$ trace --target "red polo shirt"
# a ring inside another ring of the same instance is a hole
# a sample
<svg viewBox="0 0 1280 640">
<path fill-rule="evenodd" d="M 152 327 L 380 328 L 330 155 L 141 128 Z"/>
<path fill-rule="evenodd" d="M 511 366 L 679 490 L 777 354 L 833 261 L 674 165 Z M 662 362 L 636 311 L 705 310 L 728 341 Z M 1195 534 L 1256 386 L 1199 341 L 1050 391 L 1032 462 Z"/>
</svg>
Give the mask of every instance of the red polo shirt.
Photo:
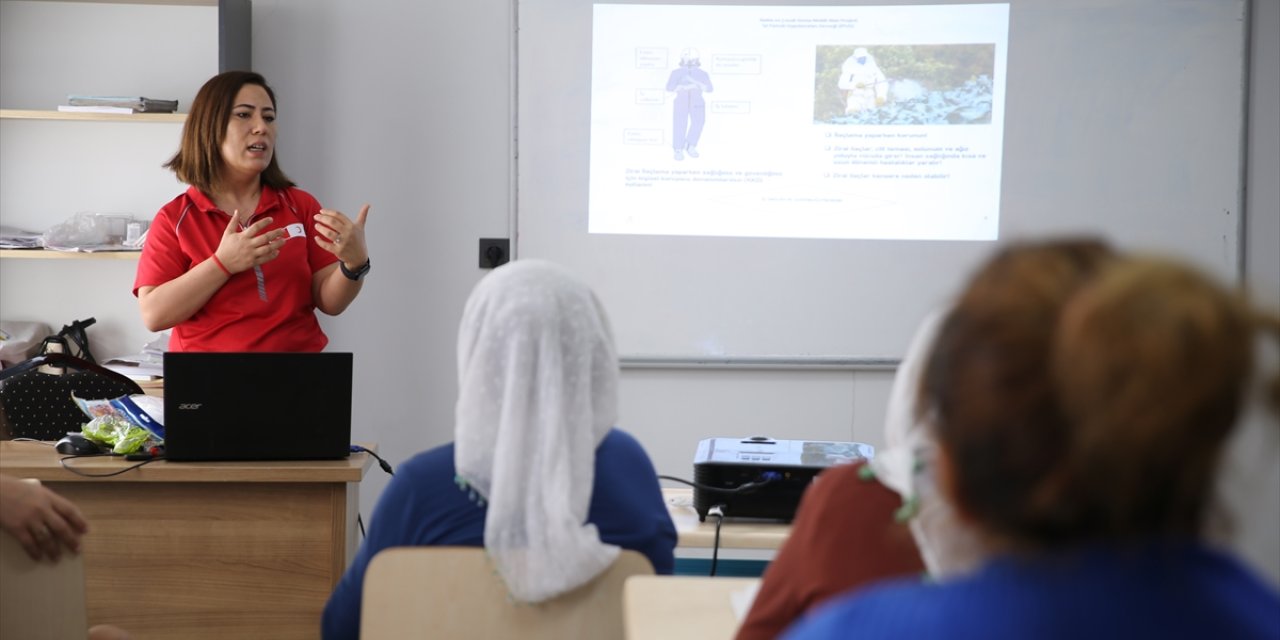
<svg viewBox="0 0 1280 640">
<path fill-rule="evenodd" d="M 321 351 L 328 341 L 316 318 L 312 289 L 312 274 L 336 261 L 337 257 L 321 248 L 313 239 L 316 234 L 314 216 L 322 207 L 313 196 L 295 187 L 280 191 L 263 185 L 257 210 L 246 226 L 266 215 L 274 219 L 267 230 L 301 224 L 303 235 L 289 235 L 277 258 L 231 277 L 198 312 L 173 328 L 168 349 L 175 351 Z M 161 285 L 181 275 L 215 253 L 231 216 L 215 207 L 209 198 L 193 186 L 159 210 L 148 231 L 132 292 L 136 297 L 139 287 Z"/>
</svg>

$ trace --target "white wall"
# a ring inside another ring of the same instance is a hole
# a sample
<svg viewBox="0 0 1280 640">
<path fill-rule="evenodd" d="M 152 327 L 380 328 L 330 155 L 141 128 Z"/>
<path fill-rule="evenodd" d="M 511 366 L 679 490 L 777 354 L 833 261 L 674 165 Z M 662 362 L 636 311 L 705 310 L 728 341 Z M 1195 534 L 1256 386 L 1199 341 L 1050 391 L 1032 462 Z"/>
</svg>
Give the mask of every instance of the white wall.
<svg viewBox="0 0 1280 640">
<path fill-rule="evenodd" d="M 1280 93 L 1280 83 L 1276 71 L 1280 69 L 1280 0 L 1254 0 L 1252 6 L 1249 129 L 1247 164 L 1246 220 L 1247 228 L 1245 279 L 1254 295 L 1274 309 L 1280 309 L 1280 178 Z"/>
<path fill-rule="evenodd" d="M 1280 0 L 1255 0 L 1252 6 L 1249 120 L 1250 124 L 1246 203 L 1247 236 L 1245 263 L 1245 280 L 1254 296 L 1274 310 L 1280 311 L 1280 179 L 1280 80 L 1275 72 L 1280 66 Z M 1245 418 L 1265 422 L 1262 429 L 1242 430 L 1233 445 L 1251 453 L 1240 456 L 1251 468 L 1239 474 L 1247 478 L 1245 486 L 1256 487 L 1256 494 L 1245 501 L 1243 508 L 1253 510 L 1253 515 L 1240 538 L 1243 553 L 1258 566 L 1273 583 L 1280 587 L 1280 462 L 1280 437 L 1276 437 L 1278 425 L 1274 414 L 1256 411 Z"/>
<path fill-rule="evenodd" d="M 3 0 L 0 11 L 0 107 L 8 109 L 54 110 L 69 94 L 142 96 L 179 100 L 180 110 L 187 111 L 202 81 L 217 72 L 217 7 Z M 150 220 L 159 208 L 184 188 L 162 164 L 176 151 L 181 130 L 180 123 L 98 122 L 0 119 L 0 224 L 41 232 L 82 212 L 125 214 L 139 220 Z M 138 352 L 154 336 L 142 326 L 131 290 L 137 260 L 72 260 L 0 259 L 0 319 L 45 321 L 53 331 L 74 320 L 96 317 L 97 323 L 88 330 L 94 354 L 100 358 Z"/>
<path fill-rule="evenodd" d="M 280 113 L 279 155 L 286 172 L 325 204 L 353 214 L 364 201 L 372 204 L 368 233 L 374 267 L 360 298 L 343 316 L 322 320 L 335 349 L 356 353 L 355 439 L 376 442 L 392 465 L 451 438 L 455 390 L 454 349 L 457 321 L 467 294 L 484 272 L 477 268 L 477 238 L 509 236 L 511 192 L 511 44 L 513 0 L 430 1 L 415 3 L 387 0 L 253 0 L 253 59 L 277 91 Z M 782 438 L 861 440 L 878 446 L 891 374 L 883 371 L 628 369 L 622 375 L 622 423 L 648 448 L 660 473 L 689 476 L 698 438 L 762 433 Z M 1274 177 L 1280 173 L 1276 129 L 1280 103 L 1276 96 L 1277 0 L 1256 0 L 1253 77 L 1255 93 L 1251 108 L 1248 281 L 1280 298 L 1280 201 Z M 64 290 L 75 277 L 67 267 L 33 269 L 7 260 L 0 263 L 0 314 L 7 316 L 36 305 L 35 290 Z M 362 511 L 368 516 L 385 484 L 386 476 L 374 469 L 362 487 Z M 137 315 L 129 296 L 112 313 Z M 19 272 L 27 285 L 20 296 L 10 296 Z M 62 187 L 59 175 L 49 175 L 48 188 Z M 66 311 L 59 311 L 51 321 L 66 322 Z M 110 273 L 113 282 L 130 274 Z"/>
<path fill-rule="evenodd" d="M 375 266 L 360 300 L 345 315 L 324 323 L 335 348 L 356 352 L 356 438 L 376 441 L 393 464 L 451 438 L 455 383 L 454 346 L 457 319 L 471 286 L 484 273 L 475 267 L 477 238 L 509 236 L 510 162 L 512 0 L 405 3 L 392 0 L 254 0 L 254 65 L 271 80 L 281 99 L 281 161 L 293 177 L 327 203 L 352 212 L 365 200 L 374 204 L 368 232 Z M 622 375 L 622 424 L 647 447 L 660 473 L 690 477 L 696 441 L 707 437 L 758 434 L 787 438 L 856 440 L 882 445 L 881 427 L 892 374 L 884 371 L 628 369 Z M 1276 154 L 1275 52 L 1280 33 L 1276 26 L 1276 0 L 1258 0 L 1254 46 L 1266 58 L 1253 63 L 1254 87 L 1265 89 L 1252 103 L 1252 128 L 1263 130 L 1251 146 L 1251 184 L 1269 184 L 1249 191 L 1248 280 L 1258 285 L 1280 283 L 1280 200 L 1274 178 L 1280 170 Z M 368 515 L 386 481 L 376 470 L 362 488 L 362 510 Z"/>
<path fill-rule="evenodd" d="M 280 115 L 279 156 L 288 174 L 328 205 L 353 213 L 363 201 L 372 203 L 368 233 L 374 267 L 358 302 L 341 317 L 323 321 L 334 349 L 356 352 L 355 438 L 376 442 L 394 466 L 419 451 L 451 439 L 454 395 L 456 391 L 454 349 L 457 321 L 472 284 L 485 272 L 477 268 L 477 238 L 509 236 L 512 8 L 510 0 L 410 3 L 387 0 L 254 0 L 253 9 L 254 68 L 264 73 L 278 94 Z M 785 438 L 854 439 L 878 444 L 890 372 L 681 370 L 640 369 L 622 372 L 622 424 L 648 448 L 660 473 L 689 477 L 698 438 L 762 433 Z M 386 480 L 376 469 L 362 488 L 362 511 L 369 514 Z"/>
<path fill-rule="evenodd" d="M 477 268 L 477 238 L 507 236 L 509 200 L 511 3 L 503 0 L 415 3 L 389 1 L 345 2 L 334 0 L 256 0 L 253 4 L 253 64 L 276 89 L 280 117 L 279 158 L 290 176 L 326 204 L 354 215 L 362 203 L 372 204 L 367 230 L 373 267 L 358 302 L 342 316 L 321 320 L 334 350 L 355 352 L 354 439 L 376 443 L 394 466 L 417 452 L 451 439 L 455 383 L 455 342 L 457 322 L 470 288 L 484 272 Z M 368 516 L 387 478 L 375 468 L 362 488 L 362 511 Z"/>
</svg>

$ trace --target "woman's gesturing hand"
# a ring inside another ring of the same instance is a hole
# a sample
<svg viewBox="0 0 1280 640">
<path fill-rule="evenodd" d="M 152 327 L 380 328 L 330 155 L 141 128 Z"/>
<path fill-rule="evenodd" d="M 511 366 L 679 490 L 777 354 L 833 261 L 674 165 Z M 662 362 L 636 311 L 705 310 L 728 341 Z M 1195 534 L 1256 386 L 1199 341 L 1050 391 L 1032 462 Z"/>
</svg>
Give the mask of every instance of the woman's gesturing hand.
<svg viewBox="0 0 1280 640">
<path fill-rule="evenodd" d="M 370 205 L 364 204 L 354 221 L 338 210 L 322 209 L 315 217 L 318 233 L 315 239 L 320 246 L 332 253 L 352 270 L 365 264 L 370 257 L 366 244 L 364 230 Z"/>
<path fill-rule="evenodd" d="M 284 242 L 285 229 L 279 229 L 263 232 L 274 220 L 270 217 L 265 217 L 242 229 L 241 217 L 237 209 L 231 216 L 214 256 L 229 275 L 248 270 L 276 258 Z"/>
</svg>

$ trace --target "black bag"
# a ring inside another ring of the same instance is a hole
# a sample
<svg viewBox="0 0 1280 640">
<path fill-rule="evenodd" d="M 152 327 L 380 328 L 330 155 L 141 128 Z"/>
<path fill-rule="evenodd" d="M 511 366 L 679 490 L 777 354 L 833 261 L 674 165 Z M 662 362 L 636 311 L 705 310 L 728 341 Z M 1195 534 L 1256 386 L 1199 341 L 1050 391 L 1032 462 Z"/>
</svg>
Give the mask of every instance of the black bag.
<svg viewBox="0 0 1280 640">
<path fill-rule="evenodd" d="M 143 390 L 130 378 L 83 359 L 63 353 L 47 353 L 0 371 L 0 432 L 11 438 L 31 438 L 41 440 L 59 440 L 69 432 L 79 431 L 89 420 L 71 398 L 72 394 L 81 399 L 92 400 L 111 399 L 126 395 L 143 394 Z M 65 369 L 63 374 L 52 374 L 38 371 L 44 365 Z"/>
<path fill-rule="evenodd" d="M 50 353 L 49 344 L 56 344 L 61 346 L 60 352 L 77 356 L 91 363 L 97 363 L 90 349 L 89 340 L 86 329 L 96 323 L 96 319 L 92 317 L 83 320 L 74 321 L 69 325 L 64 325 L 58 333 L 45 338 L 40 353 Z M 71 346 L 75 346 L 74 351 Z"/>
</svg>

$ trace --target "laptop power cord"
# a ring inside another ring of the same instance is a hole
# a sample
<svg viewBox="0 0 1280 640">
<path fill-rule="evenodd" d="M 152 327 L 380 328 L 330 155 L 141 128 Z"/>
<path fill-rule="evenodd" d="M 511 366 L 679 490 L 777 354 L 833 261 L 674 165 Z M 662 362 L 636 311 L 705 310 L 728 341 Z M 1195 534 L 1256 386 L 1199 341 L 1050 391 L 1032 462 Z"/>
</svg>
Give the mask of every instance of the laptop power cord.
<svg viewBox="0 0 1280 640">
<path fill-rule="evenodd" d="M 389 475 L 394 476 L 393 468 L 388 462 L 372 450 L 362 446 L 354 444 L 350 446 L 351 453 L 366 453 L 376 459 L 381 469 Z M 362 539 L 366 537 L 365 529 L 361 515 L 357 512 L 357 522 Z"/>
<path fill-rule="evenodd" d="M 351 445 L 349 450 L 353 453 L 367 453 L 377 460 L 378 463 L 382 470 L 388 474 L 394 476 L 394 473 L 392 467 L 388 462 L 373 451 L 365 447 L 358 445 Z"/>
</svg>

